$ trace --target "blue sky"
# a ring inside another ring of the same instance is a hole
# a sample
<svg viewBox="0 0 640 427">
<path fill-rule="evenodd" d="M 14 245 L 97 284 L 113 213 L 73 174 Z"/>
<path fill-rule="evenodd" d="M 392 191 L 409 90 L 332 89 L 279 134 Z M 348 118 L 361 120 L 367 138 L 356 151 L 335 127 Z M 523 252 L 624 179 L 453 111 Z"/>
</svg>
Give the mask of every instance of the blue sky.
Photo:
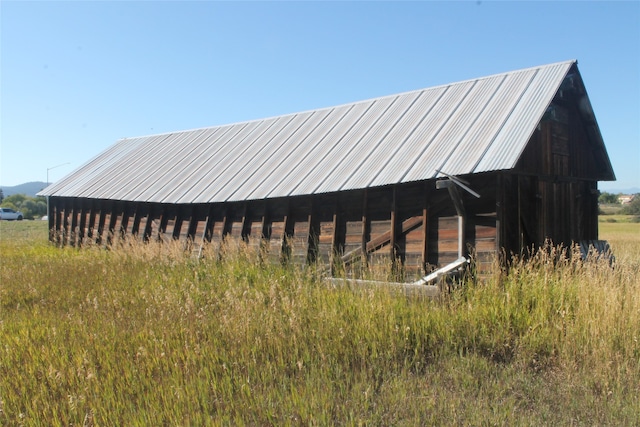
<svg viewBox="0 0 640 427">
<path fill-rule="evenodd" d="M 57 181 L 121 138 L 225 124 L 325 107 L 576 58 L 619 181 L 599 183 L 603 191 L 640 187 L 640 2 L 178 2 L 146 1 L 24 2 L 0 1 L 0 185 L 9 186 L 31 181 L 46 181 Z"/>
</svg>

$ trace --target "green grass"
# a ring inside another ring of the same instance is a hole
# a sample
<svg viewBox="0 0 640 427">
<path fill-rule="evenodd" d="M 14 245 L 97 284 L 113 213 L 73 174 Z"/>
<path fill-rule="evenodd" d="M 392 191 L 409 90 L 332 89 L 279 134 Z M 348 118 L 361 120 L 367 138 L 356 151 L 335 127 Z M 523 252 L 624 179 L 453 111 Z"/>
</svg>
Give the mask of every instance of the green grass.
<svg viewBox="0 0 640 427">
<path fill-rule="evenodd" d="M 572 262 L 556 254 L 542 253 L 528 264 L 516 262 L 507 276 L 497 269 L 482 282 L 471 282 L 439 300 L 410 298 L 385 288 L 332 287 L 319 279 L 313 270 L 260 264 L 254 254 L 232 248 L 222 261 L 211 255 L 197 263 L 170 245 L 134 245 L 116 250 L 56 248 L 46 243 L 46 223 L 25 221 L 0 224 L 0 425 L 587 425 L 635 425 L 640 414 L 640 223 L 601 223 L 601 238 L 609 240 L 617 257 L 616 267 Z"/>
<path fill-rule="evenodd" d="M 602 215 L 618 215 L 621 210 L 622 210 L 623 206 L 622 204 L 617 203 L 615 204 L 599 204 L 599 208 Z"/>
</svg>

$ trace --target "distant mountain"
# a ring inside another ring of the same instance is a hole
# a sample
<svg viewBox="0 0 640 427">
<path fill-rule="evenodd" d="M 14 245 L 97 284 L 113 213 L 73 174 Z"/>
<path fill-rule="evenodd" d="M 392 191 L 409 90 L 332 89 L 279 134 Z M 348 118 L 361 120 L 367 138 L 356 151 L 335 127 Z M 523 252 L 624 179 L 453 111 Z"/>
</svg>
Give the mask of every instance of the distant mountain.
<svg viewBox="0 0 640 427">
<path fill-rule="evenodd" d="M 2 190 L 5 197 L 15 194 L 24 194 L 31 197 L 35 197 L 36 194 L 48 185 L 44 182 L 37 181 L 35 182 L 30 182 L 21 184 L 14 186 L 1 186 Z"/>
<path fill-rule="evenodd" d="M 605 192 L 613 194 L 636 194 L 640 193 L 640 188 L 636 187 L 630 187 L 632 188 L 620 189 L 600 189 L 601 192 Z"/>
</svg>

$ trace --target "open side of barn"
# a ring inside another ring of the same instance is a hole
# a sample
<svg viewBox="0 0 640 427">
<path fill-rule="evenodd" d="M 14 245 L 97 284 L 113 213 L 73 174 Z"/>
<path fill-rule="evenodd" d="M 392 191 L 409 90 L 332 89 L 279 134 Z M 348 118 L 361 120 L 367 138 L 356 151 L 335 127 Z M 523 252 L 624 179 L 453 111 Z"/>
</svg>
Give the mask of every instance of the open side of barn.
<svg viewBox="0 0 640 427">
<path fill-rule="evenodd" d="M 604 145 L 575 62 L 571 61 L 376 100 L 256 122 L 150 137 L 131 142 L 123 140 L 41 193 L 49 197 L 51 239 L 61 245 L 109 244 L 116 235 L 146 240 L 182 240 L 187 248 L 198 250 L 206 241 L 218 246 L 226 238 L 234 238 L 274 260 L 288 259 L 301 264 L 318 262 L 334 267 L 393 263 L 411 279 L 473 252 L 481 268 L 498 256 L 525 252 L 548 241 L 565 244 L 598 238 L 598 181 L 615 179 Z M 156 146 L 145 159 L 135 154 Z"/>
</svg>

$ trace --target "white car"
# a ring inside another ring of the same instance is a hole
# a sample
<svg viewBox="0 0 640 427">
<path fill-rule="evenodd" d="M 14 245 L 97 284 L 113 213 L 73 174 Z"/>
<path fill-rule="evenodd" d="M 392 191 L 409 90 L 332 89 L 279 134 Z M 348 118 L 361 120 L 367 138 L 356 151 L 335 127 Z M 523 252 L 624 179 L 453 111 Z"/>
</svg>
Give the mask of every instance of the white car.
<svg viewBox="0 0 640 427">
<path fill-rule="evenodd" d="M 13 210 L 14 209 L 8 208 L 0 208 L 0 220 L 17 220 L 19 221 L 23 220 L 23 216 L 22 212 Z"/>
</svg>

